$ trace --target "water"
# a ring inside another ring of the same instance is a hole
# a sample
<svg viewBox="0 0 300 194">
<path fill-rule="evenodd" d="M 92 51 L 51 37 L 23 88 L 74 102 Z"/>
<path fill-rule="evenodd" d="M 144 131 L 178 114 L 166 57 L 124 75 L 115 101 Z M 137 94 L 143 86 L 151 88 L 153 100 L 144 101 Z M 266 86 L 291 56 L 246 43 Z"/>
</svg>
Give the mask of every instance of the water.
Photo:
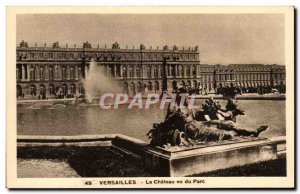
<svg viewBox="0 0 300 194">
<path fill-rule="evenodd" d="M 33 104 L 17 105 L 17 131 L 18 135 L 84 135 L 107 134 L 119 133 L 146 141 L 149 141 L 146 135 L 151 128 L 154 122 L 163 122 L 167 110 L 162 110 L 155 106 L 148 110 L 141 110 L 137 109 L 129 110 L 124 105 L 119 109 L 114 109 L 104 110 L 97 106 L 82 106 L 70 103 L 65 106 L 55 105 L 53 109 L 51 104 L 37 106 L 34 109 L 30 108 Z M 270 137 L 285 135 L 285 101 L 259 100 L 238 100 L 238 107 L 246 111 L 246 115 L 237 117 L 237 123 L 243 126 L 256 129 L 259 125 L 268 125 L 269 129 L 265 132 L 261 134 L 261 136 Z M 225 101 L 220 101 L 221 105 L 225 105 Z M 202 101 L 198 101 L 197 103 L 202 103 Z"/>
<path fill-rule="evenodd" d="M 116 91 L 120 91 L 121 87 L 109 77 L 108 77 L 104 67 L 98 64 L 92 59 L 93 60 L 89 63 L 89 67 L 87 70 L 86 74 L 86 78 L 81 80 L 83 84 L 86 91 L 86 97 L 89 103 L 91 103 L 95 97 L 98 97 L 103 93 L 107 92 L 112 93 L 116 93 Z"/>
</svg>

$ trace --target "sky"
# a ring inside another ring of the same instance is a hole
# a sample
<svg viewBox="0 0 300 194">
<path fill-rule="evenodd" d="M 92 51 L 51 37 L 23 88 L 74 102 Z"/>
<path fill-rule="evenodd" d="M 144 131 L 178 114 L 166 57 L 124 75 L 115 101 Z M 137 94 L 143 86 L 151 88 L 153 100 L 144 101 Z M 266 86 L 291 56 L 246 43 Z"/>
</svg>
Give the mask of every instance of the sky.
<svg viewBox="0 0 300 194">
<path fill-rule="evenodd" d="M 17 44 L 23 40 L 29 43 L 29 46 L 34 46 L 36 42 L 38 46 L 43 46 L 46 42 L 47 46 L 51 46 L 54 42 L 59 41 L 61 47 L 65 47 L 67 43 L 69 47 L 74 47 L 74 43 L 78 47 L 82 47 L 83 42 L 89 41 L 94 48 L 99 44 L 100 48 L 104 48 L 105 43 L 109 49 L 114 42 L 118 42 L 121 48 L 134 48 L 138 48 L 141 43 L 148 47 L 157 48 L 158 45 L 161 50 L 163 45 L 169 45 L 169 49 L 176 45 L 181 49 L 183 47 L 187 48 L 198 45 L 200 54 L 200 60 L 202 64 L 247 64 L 251 63 L 272 64 L 279 64 L 284 65 L 284 15 L 280 14 L 176 14 L 67 14 L 23 14 L 17 16 Z"/>
</svg>

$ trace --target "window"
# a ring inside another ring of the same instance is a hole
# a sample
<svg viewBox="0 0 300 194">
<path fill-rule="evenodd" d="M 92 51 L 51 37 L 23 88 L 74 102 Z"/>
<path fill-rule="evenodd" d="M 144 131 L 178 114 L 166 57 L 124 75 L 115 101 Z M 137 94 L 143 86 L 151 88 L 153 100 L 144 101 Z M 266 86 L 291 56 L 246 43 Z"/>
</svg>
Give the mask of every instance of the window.
<svg viewBox="0 0 300 194">
<path fill-rule="evenodd" d="M 136 69 L 136 77 L 140 77 L 140 68 L 138 66 Z"/>
<path fill-rule="evenodd" d="M 163 66 L 161 68 L 161 77 L 163 77 L 165 73 L 165 70 Z"/>
<path fill-rule="evenodd" d="M 39 58 L 44 58 L 44 54 L 43 53 L 39 53 Z"/>
<path fill-rule="evenodd" d="M 22 67 L 19 63 L 17 66 L 17 78 L 18 80 L 22 79 Z"/>
<path fill-rule="evenodd" d="M 112 76 L 112 68 L 108 66 L 107 69 L 107 76 L 110 77 Z"/>
<path fill-rule="evenodd" d="M 53 84 L 50 84 L 49 87 L 49 94 L 51 95 L 55 95 L 55 89 Z"/>
<path fill-rule="evenodd" d="M 148 84 L 148 90 L 151 91 L 153 90 L 152 86 L 152 82 L 149 81 Z"/>
<path fill-rule="evenodd" d="M 195 76 L 196 76 L 196 66 L 193 66 L 192 69 L 192 75 Z"/>
<path fill-rule="evenodd" d="M 186 68 L 186 75 L 189 76 L 190 76 L 190 67 L 188 65 Z"/>
<path fill-rule="evenodd" d="M 70 58 L 74 59 L 72 58 L 74 58 L 74 54 L 72 52 L 70 55 Z"/>
<path fill-rule="evenodd" d="M 175 76 L 175 67 L 172 65 L 170 66 L 171 76 Z"/>
<path fill-rule="evenodd" d="M 126 67 L 123 67 L 123 75 L 121 76 L 126 77 L 127 77 L 127 71 Z"/>
<path fill-rule="evenodd" d="M 49 79 L 52 80 L 53 80 L 54 77 L 53 68 L 51 65 L 49 68 Z"/>
<path fill-rule="evenodd" d="M 150 78 L 151 78 L 151 71 L 150 67 L 147 67 L 146 72 L 147 77 Z"/>
<path fill-rule="evenodd" d="M 62 72 L 62 79 L 66 79 L 67 75 L 66 77 L 66 68 L 64 67 L 63 66 L 61 70 Z"/>
<path fill-rule="evenodd" d="M 75 72 L 73 67 L 71 67 L 70 70 L 70 79 L 74 79 L 75 77 Z"/>
<path fill-rule="evenodd" d="M 49 53 L 48 56 L 51 60 L 53 57 L 53 53 Z"/>
<path fill-rule="evenodd" d="M 30 58 L 34 58 L 34 53 L 30 53 Z"/>
<path fill-rule="evenodd" d="M 130 67 L 129 72 L 130 77 L 134 77 L 134 71 L 133 67 Z"/>
<path fill-rule="evenodd" d="M 158 78 L 156 77 L 158 77 L 158 69 L 156 65 L 154 68 L 154 77 Z"/>
<path fill-rule="evenodd" d="M 30 80 L 33 81 L 35 80 L 35 70 L 32 66 L 30 69 Z"/>
<path fill-rule="evenodd" d="M 40 69 L 40 80 L 44 80 L 45 76 L 44 75 L 44 68 L 42 66 Z"/>
</svg>

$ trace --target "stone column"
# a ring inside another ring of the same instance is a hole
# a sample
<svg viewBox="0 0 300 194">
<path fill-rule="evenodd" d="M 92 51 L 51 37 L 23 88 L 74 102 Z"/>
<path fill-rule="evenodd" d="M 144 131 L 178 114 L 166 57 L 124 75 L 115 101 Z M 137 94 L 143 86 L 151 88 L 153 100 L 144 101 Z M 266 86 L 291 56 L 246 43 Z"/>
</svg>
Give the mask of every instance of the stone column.
<svg viewBox="0 0 300 194">
<path fill-rule="evenodd" d="M 27 81 L 31 80 L 30 79 L 30 66 L 31 65 L 27 64 Z"/>
<path fill-rule="evenodd" d="M 49 79 L 49 69 L 47 64 L 45 67 L 45 80 L 48 81 Z"/>
<path fill-rule="evenodd" d="M 19 68 L 16 68 L 16 77 L 18 81 L 19 79 Z"/>
<path fill-rule="evenodd" d="M 117 77 L 117 71 L 116 70 L 117 66 L 118 65 L 114 64 L 114 77 Z"/>
<path fill-rule="evenodd" d="M 190 76 L 190 71 L 192 70 L 190 69 L 190 65 L 187 65 L 188 68 L 186 69 L 186 77 L 189 77 Z M 189 68 L 189 69 L 188 69 Z"/>
<path fill-rule="evenodd" d="M 40 85 L 39 84 L 35 84 L 36 88 L 36 94 L 37 98 L 40 93 Z"/>
<path fill-rule="evenodd" d="M 70 80 L 70 67 L 71 66 L 67 65 L 66 70 L 66 74 L 67 80 Z M 69 89 L 69 88 L 68 87 L 68 89 Z"/>
<path fill-rule="evenodd" d="M 152 64 L 151 67 L 151 77 L 154 78 L 154 68 Z"/>
<path fill-rule="evenodd" d="M 81 79 L 82 75 L 81 74 L 81 67 L 77 67 L 76 70 L 78 68 L 76 76 L 77 76 L 77 79 Z"/>
<path fill-rule="evenodd" d="M 84 68 L 85 72 L 85 78 L 87 78 L 88 74 L 88 66 L 85 64 Z"/>
<path fill-rule="evenodd" d="M 126 68 L 126 75 L 128 79 L 130 76 L 130 67 L 127 63 Z"/>
<path fill-rule="evenodd" d="M 49 83 L 47 83 L 46 85 L 45 83 L 46 94 L 46 98 L 50 95 L 49 90 L 50 86 L 49 88 Z M 48 68 L 47 67 L 47 69 L 48 69 Z"/>
<path fill-rule="evenodd" d="M 144 78 L 145 76 L 145 72 L 144 63 L 141 67 L 141 77 Z"/>
<path fill-rule="evenodd" d="M 75 79 L 76 80 L 78 80 L 78 66 L 76 65 L 74 65 Z M 77 91 L 78 88 L 76 86 L 76 91 Z M 76 93 L 77 93 L 78 92 L 76 92 Z"/>
<path fill-rule="evenodd" d="M 58 79 L 61 80 L 62 78 L 62 69 L 60 65 L 58 65 Z"/>
<path fill-rule="evenodd" d="M 184 75 L 182 76 L 186 77 L 186 65 L 184 65 L 183 67 L 184 73 L 183 71 Z"/>
<path fill-rule="evenodd" d="M 22 69 L 21 80 L 24 81 L 25 79 L 25 68 L 23 64 L 21 65 Z"/>
<path fill-rule="evenodd" d="M 52 69 L 53 75 L 52 73 L 53 79 L 54 81 L 56 78 L 56 70 L 54 69 L 56 69 L 55 65 L 52 65 Z"/>
<path fill-rule="evenodd" d="M 38 82 L 40 79 L 40 68 L 37 64 L 36 67 L 36 78 Z"/>
<path fill-rule="evenodd" d="M 179 65 L 178 69 L 179 67 L 179 73 L 180 77 L 183 77 L 182 68 L 184 67 L 181 65 Z"/>
<path fill-rule="evenodd" d="M 55 65 L 53 67 L 54 76 L 54 80 L 57 80 L 58 78 L 58 67 L 59 66 Z"/>
<path fill-rule="evenodd" d="M 137 76 L 136 69 L 136 65 L 133 66 L 134 74 L 135 79 Z"/>
<path fill-rule="evenodd" d="M 105 64 L 107 65 L 102 65 L 100 66 L 104 66 L 106 73 L 107 76 L 109 77 L 110 76 L 109 71 L 109 65 Z"/>
<path fill-rule="evenodd" d="M 120 69 L 120 77 L 123 78 L 123 68 L 121 63 L 119 67 Z"/>
<path fill-rule="evenodd" d="M 162 66 L 158 65 L 158 71 L 157 69 L 158 73 L 158 78 L 161 78 L 161 67 Z"/>
</svg>

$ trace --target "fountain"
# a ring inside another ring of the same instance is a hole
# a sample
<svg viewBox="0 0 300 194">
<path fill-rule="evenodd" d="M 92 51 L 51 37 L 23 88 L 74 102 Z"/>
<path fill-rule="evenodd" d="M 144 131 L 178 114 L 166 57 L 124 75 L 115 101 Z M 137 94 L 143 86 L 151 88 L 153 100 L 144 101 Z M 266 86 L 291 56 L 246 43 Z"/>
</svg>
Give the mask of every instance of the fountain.
<svg viewBox="0 0 300 194">
<path fill-rule="evenodd" d="M 120 87 L 112 78 L 108 77 L 106 72 L 106 68 L 105 68 L 97 63 L 94 59 L 92 59 L 86 72 L 85 79 L 82 79 L 82 83 L 85 89 L 85 95 L 86 99 L 90 104 L 92 103 L 94 99 L 98 99 L 101 95 L 101 94 L 109 92 L 112 93 L 116 93 Z"/>
<path fill-rule="evenodd" d="M 251 164 L 264 161 L 278 159 L 277 150 L 277 144 L 285 143 L 285 136 L 278 139 L 271 140 L 267 138 L 259 136 L 261 132 L 265 131 L 269 126 L 263 125 L 256 129 L 252 129 L 241 126 L 235 123 L 237 115 L 245 115 L 244 111 L 236 107 L 238 106 L 231 98 L 227 103 L 226 107 L 222 108 L 218 103 L 211 98 L 203 103 L 201 111 L 188 110 L 188 106 L 175 110 L 170 109 L 163 123 L 154 123 L 153 128 L 149 132 L 150 143 L 145 149 L 144 163 L 147 171 L 153 174 L 158 172 L 160 176 L 185 176 L 202 173 Z"/>
</svg>

